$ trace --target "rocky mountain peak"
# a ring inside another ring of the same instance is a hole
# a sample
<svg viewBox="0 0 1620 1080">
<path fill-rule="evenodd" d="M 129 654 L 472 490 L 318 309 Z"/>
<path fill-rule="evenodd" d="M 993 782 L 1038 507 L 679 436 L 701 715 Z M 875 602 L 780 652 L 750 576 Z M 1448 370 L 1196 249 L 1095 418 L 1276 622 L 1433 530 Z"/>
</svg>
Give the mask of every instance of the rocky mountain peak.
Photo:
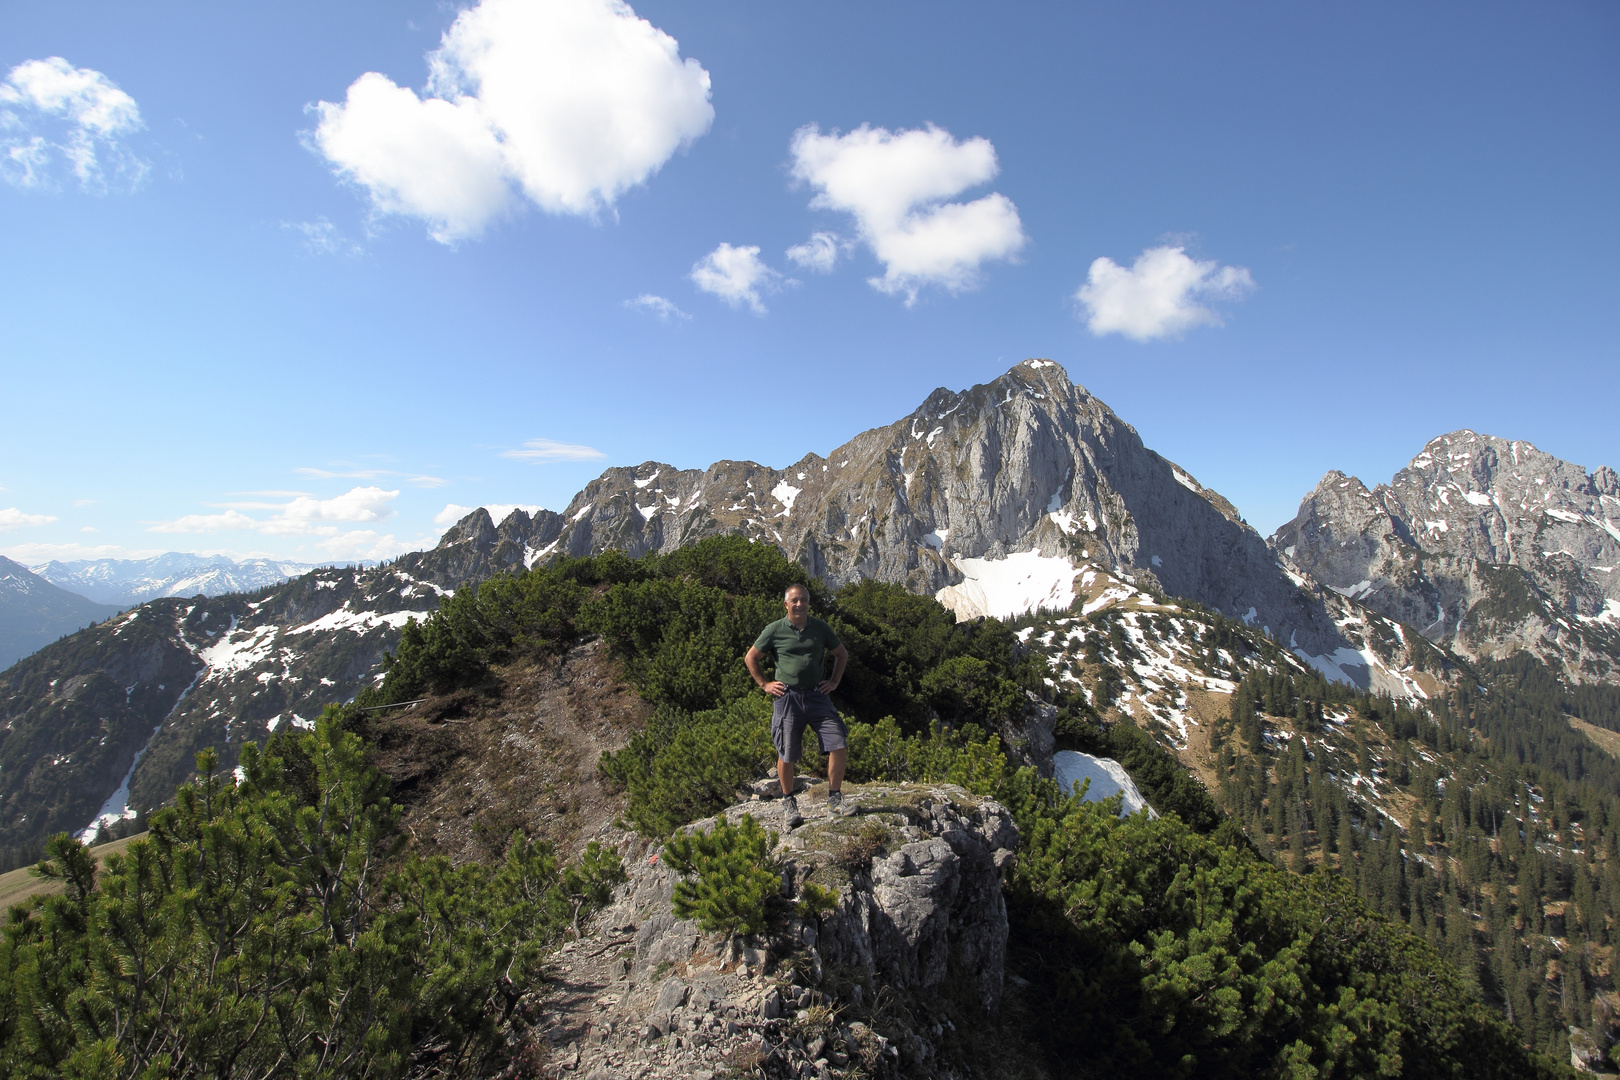
<svg viewBox="0 0 1620 1080">
<path fill-rule="evenodd" d="M 833 587 L 872 577 L 937 597 L 963 617 L 1016 614 L 1036 607 L 1111 606 L 1160 593 L 1192 599 L 1266 630 L 1303 656 L 1340 657 L 1360 674 L 1327 663 L 1331 675 L 1367 682 L 1368 664 L 1320 596 L 1292 581 L 1231 504 L 1179 467 L 1144 446 L 1137 432 L 1051 360 L 1022 361 L 994 380 L 964 390 L 936 389 L 904 418 L 861 433 L 828 452 L 809 452 L 782 469 L 750 461 L 720 460 L 704 469 L 682 469 L 658 460 L 607 469 L 574 497 L 562 513 L 513 514 L 498 524 L 479 511 L 447 533 L 439 553 L 479 550 L 490 569 L 618 549 L 632 556 L 670 551 L 705 536 L 731 533 L 776 546 Z"/>
<path fill-rule="evenodd" d="M 1431 640 L 1448 641 L 1466 655 L 1500 656 L 1522 647 L 1551 660 L 1578 679 L 1604 677 L 1620 660 L 1620 478 L 1607 466 L 1592 473 L 1528 444 L 1464 429 L 1434 438 L 1390 482 L 1368 491 L 1359 479 L 1330 471 L 1302 503 L 1298 515 L 1275 533 L 1269 542 L 1293 570 L 1390 617 L 1420 628 Z"/>
</svg>

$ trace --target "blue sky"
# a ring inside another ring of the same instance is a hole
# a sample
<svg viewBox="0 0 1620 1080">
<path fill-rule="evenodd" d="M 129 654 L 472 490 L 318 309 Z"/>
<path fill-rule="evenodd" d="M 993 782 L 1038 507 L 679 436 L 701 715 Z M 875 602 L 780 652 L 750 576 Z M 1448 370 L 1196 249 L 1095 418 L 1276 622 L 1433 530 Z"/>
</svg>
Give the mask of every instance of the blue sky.
<svg viewBox="0 0 1620 1080">
<path fill-rule="evenodd" d="M 1143 435 L 1269 533 L 1330 467 L 1384 481 L 1434 436 L 1463 426 L 1529 442 L 1590 468 L 1619 464 L 1620 10 L 1609 4 L 1495 5 L 712 3 L 487 0 L 480 5 L 11 3 L 0 9 L 0 377 L 0 552 L 26 561 L 190 549 L 317 560 L 385 556 L 434 542 L 447 506 L 563 504 L 606 465 L 746 458 L 780 466 L 909 412 L 936 386 L 966 388 L 1034 355 L 1056 359 Z"/>
</svg>

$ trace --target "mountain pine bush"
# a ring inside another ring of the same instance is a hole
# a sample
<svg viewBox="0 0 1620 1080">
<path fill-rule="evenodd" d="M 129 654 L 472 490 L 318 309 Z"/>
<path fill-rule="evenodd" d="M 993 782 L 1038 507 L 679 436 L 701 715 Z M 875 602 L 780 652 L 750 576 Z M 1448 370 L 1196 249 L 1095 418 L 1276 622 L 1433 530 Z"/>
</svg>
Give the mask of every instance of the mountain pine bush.
<svg viewBox="0 0 1620 1080">
<path fill-rule="evenodd" d="M 491 866 L 397 856 L 397 807 L 386 797 L 387 779 L 365 764 L 363 743 L 326 716 L 312 733 L 278 733 L 263 750 L 243 748 L 240 781 L 220 777 L 212 750 L 198 755 L 199 777 L 151 819 L 149 836 L 109 859 L 99 876 L 83 846 L 64 833 L 53 838 L 40 872 L 64 880 L 63 893 L 11 911 L 0 946 L 0 1075 L 15 1077 L 395 1077 L 417 1066 L 445 1076 L 480 1075 L 499 1046 L 495 1028 L 539 970 L 540 953 L 590 907 L 603 903 L 622 871 L 614 854 L 593 847 L 578 865 L 563 869 L 545 845 L 514 837 L 502 864 Z"/>
<path fill-rule="evenodd" d="M 721 817 L 710 831 L 675 835 L 665 844 L 662 856 L 668 866 L 684 877 L 674 885 L 673 910 L 678 918 L 695 919 L 704 930 L 743 934 L 759 933 L 765 929 L 766 901 L 781 889 L 781 877 L 773 870 L 776 833 L 763 829 L 752 815 L 743 815 L 737 825 Z"/>
</svg>

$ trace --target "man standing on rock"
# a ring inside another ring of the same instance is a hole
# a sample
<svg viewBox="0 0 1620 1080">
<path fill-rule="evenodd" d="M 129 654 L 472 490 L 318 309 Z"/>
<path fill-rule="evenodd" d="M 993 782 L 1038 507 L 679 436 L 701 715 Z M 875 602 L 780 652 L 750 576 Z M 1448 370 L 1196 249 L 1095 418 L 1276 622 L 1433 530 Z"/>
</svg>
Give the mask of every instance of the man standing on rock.
<svg viewBox="0 0 1620 1080">
<path fill-rule="evenodd" d="M 849 652 L 826 623 L 809 615 L 809 591 L 797 583 L 786 590 L 783 603 L 788 616 L 766 626 L 743 658 L 754 681 L 773 699 L 772 737 L 778 756 L 777 771 L 783 798 L 783 824 L 789 829 L 803 822 L 793 794 L 795 765 L 802 755 L 802 737 L 807 724 L 813 725 L 822 753 L 827 756 L 829 813 L 840 813 L 842 806 L 841 786 L 847 759 L 847 728 L 828 695 L 840 684 Z M 824 657 L 829 651 L 835 661 L 830 678 L 822 679 Z M 774 665 L 775 679 L 767 680 L 762 666 L 767 657 Z"/>
</svg>

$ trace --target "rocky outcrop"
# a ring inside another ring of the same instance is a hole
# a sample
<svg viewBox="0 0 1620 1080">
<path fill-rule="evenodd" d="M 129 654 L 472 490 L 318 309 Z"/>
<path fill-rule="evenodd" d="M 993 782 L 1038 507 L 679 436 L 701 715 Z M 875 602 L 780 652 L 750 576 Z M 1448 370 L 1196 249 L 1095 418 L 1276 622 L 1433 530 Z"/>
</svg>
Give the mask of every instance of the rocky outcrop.
<svg viewBox="0 0 1620 1080">
<path fill-rule="evenodd" d="M 1380 614 L 1418 629 L 1425 637 L 1467 657 L 1502 657 L 1525 648 L 1579 681 L 1610 679 L 1620 667 L 1620 476 L 1605 466 L 1591 473 L 1523 443 L 1460 430 L 1433 440 L 1389 483 L 1370 490 L 1358 479 L 1333 470 L 1303 501 L 1297 516 L 1271 536 L 1269 544 L 1289 568 Z"/>
<path fill-rule="evenodd" d="M 628 835 L 618 839 L 630 873 L 613 906 L 599 913 L 594 936 L 566 946 L 540 1008 L 548 1017 L 553 1075 L 689 1077 L 758 1069 L 765 1076 L 942 1075 L 950 1071 L 957 1022 L 990 1023 L 1002 997 L 1008 931 L 1000 880 L 1018 845 L 1018 832 L 1005 808 L 950 785 L 848 785 L 845 814 L 829 816 L 821 789 L 799 796 L 806 823 L 780 833 L 774 857 L 782 878 L 782 895 L 772 903 L 769 931 L 753 939 L 706 933 L 670 911 L 676 875 L 662 864 L 659 846 Z M 727 809 L 729 819 L 750 813 L 771 829 L 780 828 L 779 802 L 759 799 Z M 836 893 L 837 904 L 817 917 L 794 907 L 810 883 Z M 689 827 L 712 828 L 714 818 Z"/>
</svg>

